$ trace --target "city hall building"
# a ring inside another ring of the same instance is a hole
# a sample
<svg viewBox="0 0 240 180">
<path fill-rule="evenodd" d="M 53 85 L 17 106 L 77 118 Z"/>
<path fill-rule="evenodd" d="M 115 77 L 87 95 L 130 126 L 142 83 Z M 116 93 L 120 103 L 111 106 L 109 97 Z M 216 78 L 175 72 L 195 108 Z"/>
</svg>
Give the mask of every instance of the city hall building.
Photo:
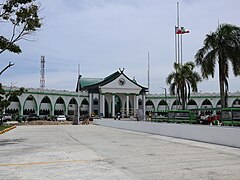
<svg viewBox="0 0 240 180">
<path fill-rule="evenodd" d="M 77 81 L 76 91 L 37 89 L 29 88 L 20 97 L 10 97 L 11 105 L 4 111 L 7 113 L 23 115 L 27 115 L 34 113 L 40 116 L 53 116 L 63 114 L 68 116 L 72 116 L 76 115 L 78 107 L 79 109 L 80 115 L 87 115 L 105 118 L 111 118 L 116 116 L 116 114 L 120 113 L 122 117 L 135 117 L 140 114 L 142 118 L 151 111 L 157 112 L 169 110 L 181 109 L 181 106 L 175 96 L 171 96 L 168 94 L 149 94 L 148 89 L 126 75 L 123 70 L 119 70 L 104 78 L 85 78 L 84 76 L 80 76 Z M 200 109 L 213 110 L 219 108 L 221 104 L 219 93 L 196 93 L 191 95 L 191 99 L 187 103 L 187 109 Z M 228 100 L 228 107 L 240 107 L 240 92 L 229 93 Z M 16 87 L 3 87 L 8 91 L 19 89 Z"/>
</svg>

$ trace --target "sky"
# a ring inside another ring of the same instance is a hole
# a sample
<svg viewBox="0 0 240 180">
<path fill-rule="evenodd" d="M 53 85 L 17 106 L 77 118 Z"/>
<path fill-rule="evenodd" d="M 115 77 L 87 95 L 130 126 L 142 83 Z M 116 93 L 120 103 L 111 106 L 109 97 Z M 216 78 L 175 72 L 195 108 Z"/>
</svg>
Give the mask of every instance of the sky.
<svg viewBox="0 0 240 180">
<path fill-rule="evenodd" d="M 13 85 L 19 87 L 38 88 L 40 84 L 40 59 L 43 54 L 45 57 L 45 85 L 47 89 L 70 90 L 75 90 L 78 73 L 78 63 L 80 66 L 80 74 L 84 77 L 98 77 L 103 78 L 113 73 L 121 68 L 125 68 L 124 72 L 128 77 L 136 79 L 139 84 L 147 87 L 148 51 L 150 55 L 150 93 L 164 93 L 164 88 L 169 88 L 166 84 L 166 78 L 173 70 L 173 64 L 175 61 L 175 33 L 177 1 L 171 0 L 62 0 L 38 1 L 41 5 L 40 15 L 43 19 L 43 27 L 30 37 L 35 41 L 27 41 L 23 40 L 18 42 L 22 49 L 22 54 L 14 54 L 9 52 L 5 52 L 0 55 L 0 68 L 3 69 L 10 61 L 16 64 L 0 76 L 0 82 L 9 86 Z M 198 49 L 203 46 L 203 42 L 207 34 L 215 31 L 219 23 L 227 23 L 239 26 L 240 22 L 239 14 L 240 0 L 179 0 L 180 24 L 191 31 L 183 36 L 183 63 L 190 61 L 194 61 L 194 57 Z M 199 83 L 198 88 L 199 92 L 219 92 L 218 75 L 217 70 L 214 78 L 210 78 Z M 240 90 L 240 77 L 234 77 L 230 71 L 229 83 L 230 85 L 230 92 L 235 92 Z M 1 23 L 0 33 L 9 35 L 10 29 Z M 200 72 L 200 68 L 197 66 L 196 71 Z"/>
</svg>

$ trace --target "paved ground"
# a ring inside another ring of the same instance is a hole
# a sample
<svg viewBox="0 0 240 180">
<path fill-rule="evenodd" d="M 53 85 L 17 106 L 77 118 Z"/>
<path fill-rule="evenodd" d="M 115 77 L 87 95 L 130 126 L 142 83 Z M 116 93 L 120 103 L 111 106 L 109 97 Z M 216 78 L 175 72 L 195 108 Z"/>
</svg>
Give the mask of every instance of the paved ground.
<svg viewBox="0 0 240 180">
<path fill-rule="evenodd" d="M 0 136 L 0 180 L 10 180 L 27 179 L 31 180 L 38 179 L 74 179 L 97 179 L 110 180 L 119 179 L 123 180 L 132 179 L 144 179 L 148 180 L 155 179 L 217 179 L 240 179 L 240 149 L 184 140 L 149 134 L 128 131 L 91 125 L 83 126 L 61 125 L 63 126 L 21 126 Z"/>
</svg>

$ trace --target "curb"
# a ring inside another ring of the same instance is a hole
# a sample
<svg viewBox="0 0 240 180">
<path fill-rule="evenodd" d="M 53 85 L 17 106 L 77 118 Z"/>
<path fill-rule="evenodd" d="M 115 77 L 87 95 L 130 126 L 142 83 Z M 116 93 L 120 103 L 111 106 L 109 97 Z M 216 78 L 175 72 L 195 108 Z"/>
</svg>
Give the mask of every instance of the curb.
<svg viewBox="0 0 240 180">
<path fill-rule="evenodd" d="M 11 130 L 17 127 L 16 126 L 15 124 L 14 126 L 12 126 L 1 131 L 0 130 L 0 134 L 2 134 Z"/>
</svg>

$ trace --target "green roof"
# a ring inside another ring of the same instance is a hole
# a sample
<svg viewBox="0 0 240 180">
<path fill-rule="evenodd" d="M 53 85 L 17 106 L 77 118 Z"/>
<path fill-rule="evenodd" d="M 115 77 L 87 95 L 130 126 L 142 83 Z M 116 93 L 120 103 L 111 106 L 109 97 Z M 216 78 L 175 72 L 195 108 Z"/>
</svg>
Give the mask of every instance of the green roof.
<svg viewBox="0 0 240 180">
<path fill-rule="evenodd" d="M 80 80 L 80 84 L 81 88 L 85 88 L 83 87 L 88 86 L 96 84 L 104 80 L 103 78 L 81 78 Z"/>
<path fill-rule="evenodd" d="M 124 71 L 117 71 L 104 78 L 84 78 L 81 76 L 79 76 L 79 83 L 80 91 L 85 90 L 92 92 L 98 92 L 99 90 L 99 86 L 105 86 L 103 85 L 107 84 L 117 78 L 122 74 L 130 81 L 137 85 L 137 86 L 141 87 L 143 91 L 146 91 L 148 89 L 144 87 L 139 85 L 136 81 L 130 79 L 122 72 Z M 76 92 L 78 90 L 78 86 L 77 85 L 77 89 Z"/>
</svg>

